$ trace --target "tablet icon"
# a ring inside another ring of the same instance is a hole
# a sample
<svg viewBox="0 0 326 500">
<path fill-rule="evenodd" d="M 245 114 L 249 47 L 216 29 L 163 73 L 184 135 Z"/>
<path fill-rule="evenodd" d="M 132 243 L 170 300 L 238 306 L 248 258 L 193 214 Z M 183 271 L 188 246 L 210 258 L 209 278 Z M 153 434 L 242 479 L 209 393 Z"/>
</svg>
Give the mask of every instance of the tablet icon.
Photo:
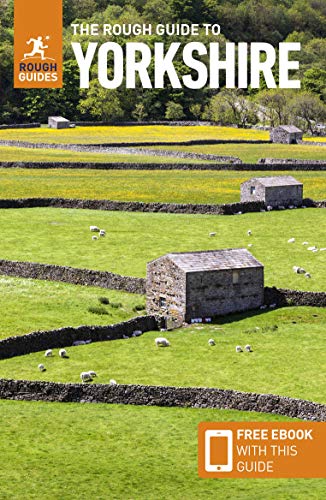
<svg viewBox="0 0 326 500">
<path fill-rule="evenodd" d="M 205 430 L 205 468 L 206 472 L 231 472 L 233 469 L 233 434 L 231 430 Z"/>
</svg>

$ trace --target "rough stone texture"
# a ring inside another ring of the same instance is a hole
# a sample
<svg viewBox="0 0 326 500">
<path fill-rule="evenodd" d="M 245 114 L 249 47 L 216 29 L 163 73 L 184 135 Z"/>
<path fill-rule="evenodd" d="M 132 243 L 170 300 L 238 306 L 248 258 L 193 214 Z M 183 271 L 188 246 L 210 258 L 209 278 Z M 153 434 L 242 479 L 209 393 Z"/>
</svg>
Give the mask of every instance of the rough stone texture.
<svg viewBox="0 0 326 500">
<path fill-rule="evenodd" d="M 130 337 L 135 330 L 140 330 L 144 332 L 157 330 L 165 324 L 160 319 L 153 316 L 140 316 L 125 322 L 113 325 L 103 326 L 89 326 L 67 327 L 46 331 L 39 331 L 24 335 L 6 338 L 0 341 L 0 359 L 5 359 L 45 350 L 52 348 L 62 348 L 72 346 L 75 341 L 84 341 L 99 342 L 120 339 L 125 335 Z"/>
<path fill-rule="evenodd" d="M 326 160 L 306 160 L 289 158 L 285 159 L 275 158 L 261 158 L 258 162 L 259 165 L 278 165 L 282 164 L 287 165 L 317 165 L 326 166 Z M 326 146 L 326 141 L 325 144 Z"/>
<path fill-rule="evenodd" d="M 241 184 L 241 202 L 256 201 L 264 202 L 268 206 L 276 207 L 280 206 L 284 206 L 286 207 L 290 205 L 298 206 L 302 206 L 303 190 L 303 185 L 291 176 L 276 176 L 272 177 L 265 177 L 253 178 Z"/>
<path fill-rule="evenodd" d="M 326 307 L 326 292 L 314 292 L 294 290 L 284 289 L 278 289 L 275 287 L 265 287 L 264 292 L 264 303 L 268 305 L 271 304 L 276 304 L 278 307 L 291 306 L 289 305 L 298 306 Z"/>
<path fill-rule="evenodd" d="M 35 128 L 39 128 L 41 127 L 41 123 L 37 123 L 38 122 L 34 123 L 16 124 L 6 124 L 0 125 L 0 130 L 7 129 L 22 129 Z"/>
<path fill-rule="evenodd" d="M 128 291 L 126 292 L 142 294 L 145 292 L 145 279 L 118 275 L 110 272 L 73 268 L 65 266 L 61 266 L 46 264 L 42 264 L 30 262 L 20 262 L 16 261 L 0 260 L 0 273 L 5 275 L 36 279 L 65 282 L 80 285 L 95 286 L 110 289 Z"/>
<path fill-rule="evenodd" d="M 86 200 L 74 199 L 52 198 L 26 198 L 22 199 L 0 199 L 0 209 L 48 207 L 61 208 L 68 208 L 115 211 L 146 212 L 177 213 L 197 214 L 228 215 L 250 212 L 257 212 L 264 208 L 265 204 L 259 201 L 218 205 L 194 204 L 185 204 L 163 203 L 155 202 L 151 203 L 137 202 L 123 202 L 107 200 Z"/>
<path fill-rule="evenodd" d="M 302 141 L 303 133 L 300 129 L 292 125 L 281 125 L 272 129 L 270 132 L 270 138 L 273 143 L 292 144 L 296 144 L 301 141 Z"/>
<path fill-rule="evenodd" d="M 263 158 L 260 164 L 226 163 L 212 163 L 214 162 L 196 164 L 196 163 L 147 163 L 135 163 L 113 162 L 108 163 L 80 162 L 4 162 L 0 162 L 0 168 L 18 168 L 41 169 L 84 169 L 107 170 L 187 170 L 237 171 L 245 171 L 249 170 L 258 171 L 262 170 Z M 282 171 L 286 170 L 297 171 L 325 171 L 326 165 L 317 161 L 302 160 L 298 163 L 284 163 L 278 159 L 276 164 L 272 163 L 264 165 L 263 171 Z"/>
<path fill-rule="evenodd" d="M 97 384 L 92 385 L 80 384 L 67 384 L 35 381 L 13 380 L 0 379 L 0 395 L 1 399 L 40 401 L 75 402 L 92 403 L 123 404 L 149 406 L 229 409 L 270 413 L 283 415 L 294 418 L 315 421 L 326 421 L 326 405 L 315 403 L 310 401 L 268 394 L 248 393 L 231 390 L 209 388 L 173 387 L 134 385 L 117 385 L 113 386 Z"/>
<path fill-rule="evenodd" d="M 213 317 L 257 308 L 264 303 L 264 289 L 263 266 L 245 249 L 231 249 L 226 250 L 173 254 L 169 254 L 148 263 L 146 287 L 147 297 L 147 313 L 152 314 L 157 314 L 167 318 L 167 324 L 168 328 L 176 327 L 185 322 L 191 323 L 191 319 Z"/>
</svg>

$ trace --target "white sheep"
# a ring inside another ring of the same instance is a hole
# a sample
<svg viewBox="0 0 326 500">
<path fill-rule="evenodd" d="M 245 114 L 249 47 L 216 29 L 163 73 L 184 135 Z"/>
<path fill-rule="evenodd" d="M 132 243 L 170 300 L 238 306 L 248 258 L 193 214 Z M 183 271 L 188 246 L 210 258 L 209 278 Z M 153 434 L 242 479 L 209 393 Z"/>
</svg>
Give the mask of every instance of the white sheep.
<svg viewBox="0 0 326 500">
<path fill-rule="evenodd" d="M 86 382 L 91 382 L 93 379 L 91 375 L 90 376 L 90 372 L 82 372 L 80 375 L 80 377 L 83 383 Z"/>
<path fill-rule="evenodd" d="M 155 343 L 157 347 L 166 347 L 170 346 L 170 342 L 164 337 L 158 337 L 155 339 Z"/>
<path fill-rule="evenodd" d="M 301 269 L 297 266 L 293 266 L 293 268 L 292 268 L 295 273 L 299 273 L 299 269 Z"/>
<path fill-rule="evenodd" d="M 273 303 L 269 305 L 269 308 L 275 308 L 276 307 L 276 303 Z"/>
<path fill-rule="evenodd" d="M 305 275 L 306 278 L 311 278 L 311 277 L 310 273 L 306 272 Z"/>
<path fill-rule="evenodd" d="M 44 365 L 43 364 L 39 364 L 38 367 L 38 369 L 42 372 L 46 371 L 46 369 Z"/>
<path fill-rule="evenodd" d="M 248 230 L 247 233 L 248 236 L 251 236 L 252 235 L 252 231 L 250 230 Z"/>
<path fill-rule="evenodd" d="M 290 238 L 288 241 L 288 243 L 294 243 L 295 242 L 295 238 Z"/>
<path fill-rule="evenodd" d="M 83 340 L 77 340 L 73 342 L 73 346 L 85 345 L 87 343 Z"/>
<path fill-rule="evenodd" d="M 210 233 L 209 234 L 210 237 L 215 237 L 216 236 L 216 232 L 212 232 Z"/>
<path fill-rule="evenodd" d="M 279 205 L 278 208 L 280 210 L 285 210 L 285 207 L 283 205 Z"/>
<path fill-rule="evenodd" d="M 251 243 L 247 245 L 249 248 L 250 248 L 254 245 Z"/>
<path fill-rule="evenodd" d="M 317 250 L 317 247 L 315 246 L 310 246 L 310 248 L 309 246 L 307 250 L 309 251 L 313 251 Z"/>
<path fill-rule="evenodd" d="M 93 237 L 92 235 L 92 240 L 94 241 L 98 240 L 98 237 L 94 235 Z"/>
<path fill-rule="evenodd" d="M 97 375 L 95 371 L 90 371 L 88 372 L 91 377 L 94 378 L 92 377 L 97 377 Z"/>
<path fill-rule="evenodd" d="M 267 308 L 267 305 L 261 305 L 260 308 L 260 310 L 263 310 Z"/>
<path fill-rule="evenodd" d="M 238 345 L 237 347 L 236 345 L 236 352 L 238 353 L 243 352 L 242 347 Z"/>
<path fill-rule="evenodd" d="M 320 248 L 320 251 L 326 251 L 326 248 L 322 247 L 324 248 Z"/>
<path fill-rule="evenodd" d="M 109 384 L 112 385 L 117 385 L 117 383 L 114 379 L 110 379 Z"/>
<path fill-rule="evenodd" d="M 310 244 L 306 241 L 302 243 L 302 245 L 306 245 Z"/>
<path fill-rule="evenodd" d="M 122 339 L 128 339 L 130 338 L 126 335 L 122 335 Z"/>
<path fill-rule="evenodd" d="M 46 357 L 52 357 L 53 355 L 52 349 L 48 349 L 48 351 L 47 349 L 44 355 Z"/>
<path fill-rule="evenodd" d="M 137 330 L 133 331 L 132 335 L 133 337 L 137 337 L 142 335 L 142 331 L 140 330 Z"/>
<path fill-rule="evenodd" d="M 60 349 L 59 352 L 59 356 L 62 358 L 68 358 L 68 355 L 66 350 L 64 349 Z"/>
<path fill-rule="evenodd" d="M 208 342 L 209 345 L 212 346 L 216 345 L 216 344 L 214 340 L 215 339 L 209 339 Z"/>
<path fill-rule="evenodd" d="M 99 232 L 100 237 L 105 237 L 106 235 L 106 231 L 103 229 L 102 228 Z"/>
<path fill-rule="evenodd" d="M 268 207 L 267 205 L 267 211 L 272 211 L 273 209 L 273 207 L 269 205 Z"/>
<path fill-rule="evenodd" d="M 96 226 L 91 225 L 90 227 L 90 231 L 93 232 L 100 232 L 100 229 Z"/>
<path fill-rule="evenodd" d="M 248 352 L 252 352 L 251 346 L 249 344 L 245 346 L 245 350 Z"/>
</svg>

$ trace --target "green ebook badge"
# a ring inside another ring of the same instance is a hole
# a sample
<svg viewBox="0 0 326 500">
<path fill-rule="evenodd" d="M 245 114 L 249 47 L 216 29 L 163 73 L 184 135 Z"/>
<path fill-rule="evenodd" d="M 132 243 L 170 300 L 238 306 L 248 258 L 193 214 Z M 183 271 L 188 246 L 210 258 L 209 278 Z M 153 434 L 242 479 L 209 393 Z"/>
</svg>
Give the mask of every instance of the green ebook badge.
<svg viewBox="0 0 326 500">
<path fill-rule="evenodd" d="M 200 477 L 206 478 L 321 478 L 326 477 L 326 470 L 324 453 L 326 442 L 326 422 L 222 422 L 201 422 L 198 427 L 198 472 Z"/>
</svg>

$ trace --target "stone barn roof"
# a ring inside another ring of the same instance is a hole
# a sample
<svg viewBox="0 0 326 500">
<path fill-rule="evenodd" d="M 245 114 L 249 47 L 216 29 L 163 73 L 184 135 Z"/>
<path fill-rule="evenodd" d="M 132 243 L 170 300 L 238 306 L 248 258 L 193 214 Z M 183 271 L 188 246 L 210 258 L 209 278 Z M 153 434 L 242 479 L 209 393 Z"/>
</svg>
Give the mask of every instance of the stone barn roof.
<svg viewBox="0 0 326 500">
<path fill-rule="evenodd" d="M 69 122 L 69 120 L 61 116 L 49 116 L 48 119 L 53 121 L 57 123 L 58 122 L 64 123 Z"/>
<path fill-rule="evenodd" d="M 289 133 L 302 133 L 302 130 L 293 125 L 280 125 L 273 130 L 276 130 L 281 129 Z"/>
<path fill-rule="evenodd" d="M 257 261 L 247 249 L 240 248 L 238 249 L 229 249 L 206 251 L 175 253 L 171 253 L 164 256 L 172 261 L 177 266 L 185 272 L 193 272 L 221 270 L 264 267 L 258 260 Z M 156 261 L 161 259 L 162 257 L 156 260 Z"/>
<path fill-rule="evenodd" d="M 244 182 L 257 182 L 266 187 L 276 187 L 296 185 L 302 185 L 302 183 L 296 180 L 294 177 L 290 176 L 273 176 L 267 177 L 259 177 L 250 179 Z"/>
</svg>

